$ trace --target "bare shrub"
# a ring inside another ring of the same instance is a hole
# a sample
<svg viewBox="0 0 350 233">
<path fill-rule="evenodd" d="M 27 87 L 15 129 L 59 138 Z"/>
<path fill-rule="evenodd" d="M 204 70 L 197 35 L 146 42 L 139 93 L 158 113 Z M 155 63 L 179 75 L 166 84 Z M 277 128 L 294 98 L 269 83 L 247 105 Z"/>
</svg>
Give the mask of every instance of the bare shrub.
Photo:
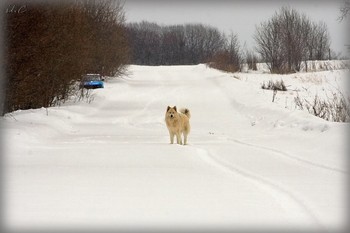
<svg viewBox="0 0 350 233">
<path fill-rule="evenodd" d="M 332 97 L 325 99 L 321 99 L 317 94 L 311 102 L 306 99 L 302 99 L 298 94 L 294 99 L 297 108 L 302 110 L 306 109 L 309 113 L 328 121 L 339 122 L 350 122 L 350 97 L 346 98 L 343 94 L 339 92 L 340 93 L 332 93 Z"/>
<path fill-rule="evenodd" d="M 91 103 L 94 99 L 94 95 L 91 89 L 82 88 L 78 85 L 80 84 L 76 84 L 73 89 L 74 93 L 72 95 L 74 99 L 72 100 L 75 102 L 86 101 L 84 102 Z"/>
<path fill-rule="evenodd" d="M 221 70 L 228 72 L 236 72 L 240 70 L 240 65 L 234 62 L 232 62 L 230 56 L 231 56 L 228 51 L 221 51 L 223 52 L 218 52 L 214 57 L 213 55 L 212 61 L 213 62 L 209 63 L 209 67 Z"/>
<path fill-rule="evenodd" d="M 241 51 L 237 35 L 233 34 L 231 34 L 226 40 L 226 41 L 225 45 L 223 49 L 216 52 L 214 56 L 211 58 L 211 62 L 209 64 L 210 67 L 228 72 L 236 72 L 241 70 L 241 65 L 243 60 Z"/>
<path fill-rule="evenodd" d="M 266 84 L 264 81 L 261 86 L 262 89 L 271 90 L 273 91 L 272 102 L 274 102 L 276 96 L 278 91 L 287 91 L 287 89 L 283 81 L 283 80 L 273 82 L 272 80 L 268 80 L 270 81 Z"/>
<path fill-rule="evenodd" d="M 281 91 L 287 91 L 287 89 L 283 81 L 284 80 L 277 81 L 273 82 L 275 81 L 269 80 L 267 83 L 263 82 L 261 86 L 262 89 L 272 90 Z"/>
<path fill-rule="evenodd" d="M 4 39 L 5 49 L 5 65 L 6 79 L 4 86 L 5 100 L 2 115 L 15 110 L 48 107 L 61 104 L 75 94 L 74 86 L 84 73 L 100 73 L 104 75 L 117 75 L 121 73 L 128 58 L 128 47 L 124 31 L 124 15 L 121 4 L 110 0 L 104 1 L 100 0 L 80 1 L 65 1 L 59 4 L 51 1 L 20 1 L 26 6 L 24 11 L 20 13 L 9 13 L 5 15 L 5 22 L 4 26 L 7 32 Z"/>
</svg>

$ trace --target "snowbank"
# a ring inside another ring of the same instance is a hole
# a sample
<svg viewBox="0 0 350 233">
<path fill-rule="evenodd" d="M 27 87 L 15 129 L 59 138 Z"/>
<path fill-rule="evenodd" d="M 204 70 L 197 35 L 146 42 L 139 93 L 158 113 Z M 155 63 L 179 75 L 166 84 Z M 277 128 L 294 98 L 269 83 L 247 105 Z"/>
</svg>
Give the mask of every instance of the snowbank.
<svg viewBox="0 0 350 233">
<path fill-rule="evenodd" d="M 349 69 L 350 67 L 350 60 L 324 60 L 320 61 L 314 60 L 316 61 L 307 61 L 305 65 L 305 62 L 302 62 L 300 72 L 312 72 L 323 71 L 334 70 Z M 270 73 L 269 66 L 265 63 L 257 63 L 257 72 L 264 73 Z M 242 71 L 246 72 L 250 72 L 252 71 L 248 71 L 248 65 L 244 63 Z"/>
</svg>

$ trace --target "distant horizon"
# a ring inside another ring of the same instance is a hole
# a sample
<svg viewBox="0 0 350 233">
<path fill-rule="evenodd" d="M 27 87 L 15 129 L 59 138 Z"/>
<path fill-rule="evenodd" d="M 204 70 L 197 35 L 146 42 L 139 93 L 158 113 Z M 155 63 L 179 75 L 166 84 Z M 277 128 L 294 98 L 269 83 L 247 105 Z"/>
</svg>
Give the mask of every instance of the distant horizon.
<svg viewBox="0 0 350 233">
<path fill-rule="evenodd" d="M 257 26 L 271 18 L 282 6 L 288 6 L 307 16 L 311 21 L 317 23 L 321 21 L 326 23 L 331 40 L 331 50 L 341 57 L 350 57 L 350 53 L 345 46 L 350 44 L 348 34 L 350 16 L 339 22 L 340 12 L 340 8 L 343 4 L 343 0 L 329 1 L 294 1 L 290 0 L 278 1 L 274 0 L 254 1 L 230 0 L 207 1 L 193 0 L 186 1 L 162 0 L 124 0 L 124 8 L 127 23 L 146 21 L 156 23 L 160 25 L 170 25 L 179 24 L 198 23 L 215 27 L 222 32 L 226 34 L 234 33 L 238 36 L 240 44 L 243 49 L 253 50 L 255 47 L 255 42 L 253 38 Z"/>
</svg>

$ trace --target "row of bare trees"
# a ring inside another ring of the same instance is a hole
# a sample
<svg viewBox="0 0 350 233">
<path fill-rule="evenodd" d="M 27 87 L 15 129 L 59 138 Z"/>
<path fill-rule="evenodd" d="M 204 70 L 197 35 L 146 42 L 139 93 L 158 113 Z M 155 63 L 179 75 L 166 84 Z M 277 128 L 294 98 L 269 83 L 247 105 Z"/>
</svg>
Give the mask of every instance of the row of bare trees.
<svg viewBox="0 0 350 233">
<path fill-rule="evenodd" d="M 304 15 L 299 13 L 295 10 L 288 7 L 284 7 L 266 22 L 264 22 L 256 29 L 255 38 L 254 36 L 257 46 L 257 51 L 263 60 L 267 62 L 272 73 L 288 73 L 298 71 L 300 72 L 301 64 L 304 60 L 307 66 L 306 60 L 324 60 L 330 58 L 330 38 L 326 24 L 322 22 L 318 23 L 315 23 L 310 20 Z"/>
<path fill-rule="evenodd" d="M 302 62 L 304 62 L 307 70 L 307 60 L 323 60 L 331 58 L 330 43 L 330 38 L 326 24 L 322 22 L 316 23 L 297 11 L 288 7 L 283 7 L 269 20 L 260 24 L 257 28 L 254 38 L 256 42 L 256 50 L 243 53 L 240 47 L 237 35 L 233 34 L 228 36 L 222 33 L 216 28 L 199 24 L 193 24 L 166 26 L 160 26 L 154 23 L 146 22 L 128 24 L 127 29 L 131 46 L 131 62 L 135 64 L 154 65 L 191 64 L 207 63 L 216 68 L 232 72 L 240 70 L 241 64 L 244 58 L 250 69 L 256 69 L 256 62 L 259 60 L 267 63 L 272 73 L 288 73 L 300 71 Z"/>
<path fill-rule="evenodd" d="M 100 73 L 104 75 L 114 75 L 123 71 L 124 64 L 128 63 L 128 51 L 127 38 L 125 37 L 124 16 L 122 5 L 115 1 L 92 0 L 78 1 L 54 3 L 22 1 L 18 2 L 12 1 L 8 6 L 5 17 L 6 21 L 4 26 L 6 30 L 5 43 L 5 70 L 7 78 L 3 86 L 5 98 L 2 108 L 2 114 L 19 109 L 26 109 L 53 106 L 65 101 L 77 91 L 74 84 L 79 81 L 84 73 Z"/>
<path fill-rule="evenodd" d="M 326 24 L 312 22 L 304 15 L 300 14 L 295 10 L 285 7 L 275 14 L 271 19 L 257 27 L 255 35 L 256 50 L 243 53 L 236 34 L 226 35 L 220 32 L 217 28 L 200 24 L 192 24 L 165 26 L 147 22 L 125 24 L 123 7 L 120 2 L 111 0 L 81 0 L 52 3 L 10 0 L 5 13 L 5 74 L 7 78 L 0 93 L 5 93 L 5 98 L 1 107 L 1 114 L 19 109 L 24 109 L 53 106 L 59 104 L 77 92 L 74 83 L 80 80 L 82 73 L 98 73 L 109 76 L 115 76 L 122 73 L 127 63 L 149 65 L 170 65 L 208 63 L 212 67 L 223 70 L 233 72 L 240 70 L 244 58 L 250 69 L 256 69 L 257 55 L 260 54 L 259 60 L 267 63 L 272 73 L 285 73 L 299 71 L 302 61 L 313 60 L 321 60 L 329 58 L 330 39 Z"/>
<path fill-rule="evenodd" d="M 170 26 L 160 26 L 157 24 L 144 21 L 140 23 L 132 23 L 127 25 L 130 42 L 131 52 L 131 60 L 133 64 L 154 65 L 165 65 L 194 64 L 212 62 L 216 59 L 221 59 L 224 55 L 230 63 L 238 61 L 234 56 L 238 56 L 239 50 L 239 46 L 237 36 L 233 35 L 228 37 L 223 34 L 216 28 L 199 24 L 174 25 Z"/>
</svg>

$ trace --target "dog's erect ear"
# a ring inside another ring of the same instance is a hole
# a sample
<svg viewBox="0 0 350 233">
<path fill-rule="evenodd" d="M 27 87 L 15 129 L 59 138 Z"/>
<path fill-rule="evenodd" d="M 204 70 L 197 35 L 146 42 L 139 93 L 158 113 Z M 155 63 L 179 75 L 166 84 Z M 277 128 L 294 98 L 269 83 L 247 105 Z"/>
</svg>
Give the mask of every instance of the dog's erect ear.
<svg viewBox="0 0 350 233">
<path fill-rule="evenodd" d="M 167 108 L 167 113 L 169 111 L 170 107 L 169 105 Z"/>
<path fill-rule="evenodd" d="M 177 110 L 176 106 L 175 105 L 173 108 L 176 112 Z"/>
</svg>

